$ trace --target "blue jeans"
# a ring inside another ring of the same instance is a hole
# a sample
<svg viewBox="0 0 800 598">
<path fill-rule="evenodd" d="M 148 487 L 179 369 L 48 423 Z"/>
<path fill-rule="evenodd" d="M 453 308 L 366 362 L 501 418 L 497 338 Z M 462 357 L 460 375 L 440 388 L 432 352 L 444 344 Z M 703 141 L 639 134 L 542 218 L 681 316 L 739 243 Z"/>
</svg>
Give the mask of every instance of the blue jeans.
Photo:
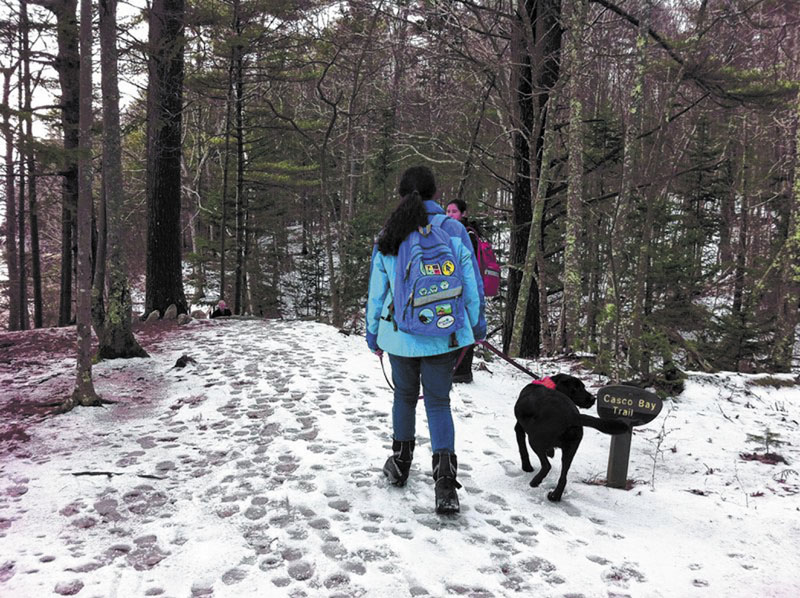
<svg viewBox="0 0 800 598">
<path fill-rule="evenodd" d="M 407 441 L 415 438 L 415 411 L 419 396 L 421 378 L 424 394 L 424 400 L 433 452 L 449 451 L 454 453 L 454 428 L 450 404 L 449 392 L 451 387 L 453 370 L 459 351 L 455 351 L 438 355 L 421 357 L 403 357 L 389 354 L 393 381 L 395 388 L 392 414 L 394 440 Z"/>
</svg>

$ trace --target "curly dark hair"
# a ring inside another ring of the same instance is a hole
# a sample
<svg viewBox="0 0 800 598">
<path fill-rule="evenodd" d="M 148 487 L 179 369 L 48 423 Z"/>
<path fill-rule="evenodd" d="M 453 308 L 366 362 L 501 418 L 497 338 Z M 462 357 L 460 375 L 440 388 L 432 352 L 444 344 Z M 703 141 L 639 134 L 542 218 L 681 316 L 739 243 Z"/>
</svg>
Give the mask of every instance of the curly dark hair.
<svg viewBox="0 0 800 598">
<path fill-rule="evenodd" d="M 378 240 L 378 250 L 385 255 L 397 255 L 401 243 L 410 233 L 420 227 L 426 226 L 428 222 L 427 214 L 423 201 L 432 198 L 436 191 L 435 179 L 431 170 L 424 166 L 416 166 L 406 170 L 402 176 L 398 188 L 398 192 L 402 200 L 386 221 Z"/>
</svg>

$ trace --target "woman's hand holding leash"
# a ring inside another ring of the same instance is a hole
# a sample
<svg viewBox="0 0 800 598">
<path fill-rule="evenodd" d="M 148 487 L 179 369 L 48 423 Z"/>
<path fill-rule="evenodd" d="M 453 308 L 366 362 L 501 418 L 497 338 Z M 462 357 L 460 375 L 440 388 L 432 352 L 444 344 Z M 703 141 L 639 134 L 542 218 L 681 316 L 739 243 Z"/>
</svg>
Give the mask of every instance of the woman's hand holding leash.
<svg viewBox="0 0 800 598">
<path fill-rule="evenodd" d="M 366 341 L 369 349 L 378 356 L 382 356 L 383 352 L 379 347 L 377 343 L 377 334 L 366 331 Z"/>
</svg>

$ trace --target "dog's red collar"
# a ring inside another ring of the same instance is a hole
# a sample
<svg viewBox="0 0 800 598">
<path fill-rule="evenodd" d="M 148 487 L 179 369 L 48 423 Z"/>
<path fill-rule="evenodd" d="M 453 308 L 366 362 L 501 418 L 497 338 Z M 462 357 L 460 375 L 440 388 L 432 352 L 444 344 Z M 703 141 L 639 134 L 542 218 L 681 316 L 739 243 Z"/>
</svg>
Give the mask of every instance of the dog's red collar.
<svg viewBox="0 0 800 598">
<path fill-rule="evenodd" d="M 555 383 L 550 377 L 546 377 L 539 380 L 532 380 L 532 384 L 540 385 L 544 386 L 549 389 L 553 390 L 557 387 Z"/>
</svg>

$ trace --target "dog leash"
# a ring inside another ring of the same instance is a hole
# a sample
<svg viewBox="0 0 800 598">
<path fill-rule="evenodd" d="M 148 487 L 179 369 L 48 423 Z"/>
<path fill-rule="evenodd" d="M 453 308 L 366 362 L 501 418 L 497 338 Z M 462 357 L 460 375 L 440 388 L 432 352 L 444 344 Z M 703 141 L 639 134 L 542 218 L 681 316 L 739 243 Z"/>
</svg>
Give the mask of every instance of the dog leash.
<svg viewBox="0 0 800 598">
<path fill-rule="evenodd" d="M 382 372 L 387 383 L 391 390 L 395 390 L 386 373 L 384 365 L 383 356 L 383 350 L 378 355 L 381 364 Z M 466 353 L 470 347 L 469 345 L 462 348 L 453 370 L 454 373 L 462 361 Z M 424 397 L 422 395 L 418 398 L 422 399 Z"/>
<path fill-rule="evenodd" d="M 515 361 L 507 355 L 492 345 L 486 340 L 482 340 L 477 343 L 489 349 L 497 355 L 515 367 L 519 369 L 532 377 L 536 380 L 540 379 L 542 376 L 535 374 Z"/>
<path fill-rule="evenodd" d="M 523 366 L 492 345 L 486 340 L 481 340 L 476 343 L 484 346 L 512 365 L 530 376 L 535 380 L 541 379 L 541 376 L 534 373 Z M 391 390 L 394 390 L 394 387 L 387 376 L 383 360 L 383 352 L 380 352 L 378 355 L 384 377 Z M 462 349 L 453 371 L 457 369 L 465 354 L 469 347 L 469 346 L 462 348 Z"/>
<path fill-rule="evenodd" d="M 383 374 L 386 381 L 391 390 L 395 390 L 386 373 L 383 360 L 383 351 L 382 351 L 378 353 L 378 354 Z"/>
</svg>

